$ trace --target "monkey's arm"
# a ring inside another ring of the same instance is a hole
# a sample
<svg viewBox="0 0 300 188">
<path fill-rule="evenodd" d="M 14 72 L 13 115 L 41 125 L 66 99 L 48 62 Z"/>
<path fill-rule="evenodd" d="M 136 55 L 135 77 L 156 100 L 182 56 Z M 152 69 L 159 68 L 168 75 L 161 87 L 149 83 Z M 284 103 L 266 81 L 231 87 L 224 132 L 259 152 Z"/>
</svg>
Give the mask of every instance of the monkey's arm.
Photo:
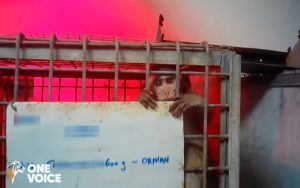
<svg viewBox="0 0 300 188">
<path fill-rule="evenodd" d="M 184 113 L 191 110 L 195 111 L 201 111 L 203 108 L 204 101 L 202 96 L 192 91 L 188 91 L 188 92 L 179 97 L 177 97 L 175 98 L 175 102 L 170 106 L 169 111 L 173 116 L 177 118 L 181 116 Z"/>
<path fill-rule="evenodd" d="M 204 101 L 203 97 L 199 94 L 192 91 L 187 92 L 187 93 L 176 99 L 174 103 L 170 106 L 169 110 L 172 115 L 177 118 L 183 116 L 184 124 L 184 134 L 201 134 L 203 130 L 202 123 L 203 125 L 204 109 L 203 107 Z"/>
</svg>

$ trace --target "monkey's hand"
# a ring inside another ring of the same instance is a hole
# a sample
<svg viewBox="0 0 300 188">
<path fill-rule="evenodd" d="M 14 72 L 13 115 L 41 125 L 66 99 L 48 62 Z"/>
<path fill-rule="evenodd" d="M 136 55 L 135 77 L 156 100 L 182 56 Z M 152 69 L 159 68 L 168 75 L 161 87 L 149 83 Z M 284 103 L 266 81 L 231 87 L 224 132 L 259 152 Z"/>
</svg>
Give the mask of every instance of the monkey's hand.
<svg viewBox="0 0 300 188">
<path fill-rule="evenodd" d="M 182 114 L 193 107 L 202 108 L 204 101 L 203 97 L 199 94 L 193 92 L 189 92 L 179 97 L 175 98 L 174 97 L 175 101 L 169 108 L 169 111 L 172 115 L 173 117 L 177 118 L 181 117 Z"/>
<path fill-rule="evenodd" d="M 154 93 L 152 91 L 145 89 L 140 93 L 140 94 L 138 98 L 138 100 L 147 110 L 150 106 L 151 109 L 156 109 L 157 105 L 156 100 L 154 98 Z"/>
</svg>

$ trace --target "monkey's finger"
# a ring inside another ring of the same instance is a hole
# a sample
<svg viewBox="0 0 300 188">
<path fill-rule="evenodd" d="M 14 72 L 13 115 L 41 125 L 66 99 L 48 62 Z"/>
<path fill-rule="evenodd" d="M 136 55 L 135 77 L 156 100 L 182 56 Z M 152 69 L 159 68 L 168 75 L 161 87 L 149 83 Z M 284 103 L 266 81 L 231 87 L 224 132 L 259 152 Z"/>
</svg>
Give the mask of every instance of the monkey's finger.
<svg viewBox="0 0 300 188">
<path fill-rule="evenodd" d="M 152 91 L 145 89 L 144 88 L 144 92 L 151 96 L 153 96 L 154 95 Z"/>
<path fill-rule="evenodd" d="M 146 93 L 142 93 L 138 99 L 138 100 L 147 110 L 150 106 L 151 109 L 155 109 L 157 106 L 156 101 L 151 98 L 151 96 L 150 96 Z"/>
<path fill-rule="evenodd" d="M 181 105 L 180 103 L 174 111 L 173 111 L 172 115 L 177 118 L 181 116 L 183 114 L 184 110 L 184 108 L 190 104 L 187 103 L 181 103 Z"/>
<path fill-rule="evenodd" d="M 178 107 L 184 103 L 184 101 L 182 100 L 177 100 L 179 101 L 175 101 L 169 108 L 169 112 L 172 114 L 176 112 L 175 111 L 179 108 Z"/>
<path fill-rule="evenodd" d="M 148 104 L 143 100 L 138 101 L 147 109 L 148 109 Z"/>
<path fill-rule="evenodd" d="M 145 89 L 143 92 L 144 95 L 154 100 L 155 102 L 155 97 L 154 93 L 150 90 Z"/>
<path fill-rule="evenodd" d="M 183 109 L 183 113 L 187 111 L 188 109 L 192 107 L 192 105 L 188 103 L 187 102 L 188 106 L 187 104 Z"/>
<path fill-rule="evenodd" d="M 149 107 L 154 110 L 155 108 L 156 110 L 157 105 L 155 101 L 154 100 L 155 103 L 152 102 L 154 101 L 150 101 L 152 100 L 148 98 L 144 98 L 143 102 L 146 107 L 147 105 L 147 110 Z"/>
<path fill-rule="evenodd" d="M 149 93 L 145 92 L 144 95 L 145 100 L 152 106 L 155 108 L 156 108 L 157 104 L 155 100 L 153 98 Z"/>
<path fill-rule="evenodd" d="M 157 105 L 155 101 L 153 102 L 152 100 L 148 100 L 146 101 L 148 105 L 151 109 L 156 109 Z"/>
<path fill-rule="evenodd" d="M 146 92 L 142 92 L 138 98 L 138 101 L 148 101 L 152 103 L 156 103 L 154 99 Z"/>
<path fill-rule="evenodd" d="M 169 112 L 171 112 L 172 113 L 177 107 L 180 103 L 184 102 L 183 99 L 180 99 L 176 101 L 169 107 Z"/>
</svg>

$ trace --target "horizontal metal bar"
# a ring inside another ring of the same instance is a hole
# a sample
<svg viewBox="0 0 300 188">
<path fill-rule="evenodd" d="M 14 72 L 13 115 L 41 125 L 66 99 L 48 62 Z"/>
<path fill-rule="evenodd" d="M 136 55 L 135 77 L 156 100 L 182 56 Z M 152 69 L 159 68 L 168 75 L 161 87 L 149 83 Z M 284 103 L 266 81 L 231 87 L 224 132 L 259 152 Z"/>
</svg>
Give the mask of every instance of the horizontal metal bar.
<svg viewBox="0 0 300 188">
<path fill-rule="evenodd" d="M 6 140 L 7 137 L 5 136 L 0 136 L 0 140 Z"/>
<path fill-rule="evenodd" d="M 139 74 L 145 74 L 146 71 L 132 70 L 119 70 L 119 73 L 126 73 Z"/>
<path fill-rule="evenodd" d="M 73 72 L 80 72 L 81 74 L 82 70 L 83 69 L 75 69 L 59 68 L 53 68 L 54 71 L 58 71 Z M 49 71 L 49 68 L 33 68 L 25 67 L 21 67 L 20 70 L 37 71 Z M 105 73 L 112 73 L 115 71 L 113 70 L 101 70 L 89 69 L 86 71 L 90 72 Z M 0 70 L 14 70 L 14 67 L 0 67 Z"/>
<path fill-rule="evenodd" d="M 208 138 L 227 138 L 225 139 L 229 138 L 229 135 L 207 135 Z M 204 135 L 184 135 L 184 138 L 204 138 Z"/>
<path fill-rule="evenodd" d="M 227 104 L 209 104 L 208 107 L 213 108 L 220 107 L 227 108 L 230 106 Z M 11 102 L 7 102 L 3 101 L 5 102 L 0 102 L 0 105 L 7 105 Z M 74 86 L 53 86 L 54 88 L 57 87 L 76 87 Z M 103 86 L 103 87 L 98 86 L 94 86 L 94 88 L 108 88 Z M 128 89 L 133 89 L 138 88 L 140 87 L 129 87 L 127 86 Z M 91 88 L 91 86 L 87 86 L 87 88 Z M 42 86 L 34 86 L 37 87 L 44 87 Z"/>
<path fill-rule="evenodd" d="M 223 108 L 229 108 L 229 104 L 208 104 L 208 107 L 211 108 L 220 108 L 218 107 Z"/>
<path fill-rule="evenodd" d="M 82 77 L 82 73 L 80 69 L 76 69 L 72 70 L 68 69 L 63 69 L 59 68 L 59 69 L 54 70 L 54 77 L 76 78 L 80 78 Z M 113 70 L 89 70 L 91 71 L 87 71 L 87 78 L 112 79 L 113 79 L 114 75 Z M 27 69 L 21 68 L 20 71 L 20 75 L 22 76 L 43 77 L 48 77 L 48 69 L 38 69 L 40 70 L 34 69 L 29 70 Z M 145 79 L 145 78 L 144 74 L 140 74 L 122 73 L 121 71 L 119 79 L 124 79 L 141 80 Z M 13 76 L 14 74 L 14 69 L 12 68 L 6 68 L 0 67 L 0 74 L 8 76 Z"/>
<path fill-rule="evenodd" d="M 0 104 L 1 106 L 10 104 L 12 102 L 5 101 L 1 101 Z"/>
<path fill-rule="evenodd" d="M 48 41 L 49 42 L 49 38 L 51 41 L 51 37 L 50 36 L 47 40 L 47 38 L 26 38 L 25 36 L 25 40 L 28 41 Z M 54 33 L 54 35 L 55 35 L 55 34 Z"/>
<path fill-rule="evenodd" d="M 32 38 L 28 39 L 24 38 L 26 39 L 21 43 L 24 45 L 45 45 L 49 44 L 50 38 L 48 39 L 37 38 L 37 39 Z M 82 42 L 82 40 L 58 40 L 56 44 L 57 46 L 61 45 L 76 46 L 81 46 Z M 114 47 L 115 43 L 112 41 L 96 41 L 90 40 L 90 42 L 89 46 L 93 47 L 94 46 L 98 46 Z M 181 41 L 180 46 L 182 48 L 189 48 L 200 49 L 206 52 L 206 48 L 205 44 L 201 44 L 197 43 L 194 44 L 190 43 L 182 43 Z M 146 48 L 146 43 L 140 42 L 141 43 L 135 42 L 124 42 L 120 41 L 120 46 L 125 47 L 141 47 Z M 159 47 L 174 47 L 176 50 L 176 43 L 172 42 L 163 42 L 161 43 L 149 43 L 152 47 L 156 48 Z M 0 44 L 14 43 L 15 42 L 16 38 L 12 37 L 0 37 Z"/>
<path fill-rule="evenodd" d="M 0 171 L 0 176 L 5 176 L 6 175 L 6 171 Z"/>
<path fill-rule="evenodd" d="M 49 68 L 38 68 L 24 67 L 20 67 L 19 70 L 38 71 L 49 71 Z M 143 70 L 119 70 L 120 73 L 127 73 L 140 74 L 144 74 L 147 72 Z M 57 68 L 53 68 L 53 71 L 57 71 L 76 72 L 82 72 L 82 69 L 77 69 Z M 103 70 L 91 69 L 87 69 L 87 72 L 104 73 L 114 73 L 114 70 Z M 176 74 L 176 71 L 150 71 L 151 74 Z M 14 67 L 0 67 L 0 70 L 15 70 Z M 180 72 L 186 75 L 189 75 L 189 72 L 187 71 L 183 72 Z M 210 73 L 208 74 L 212 76 L 217 75 L 214 73 Z M 224 74 L 218 74 L 218 76 L 223 75 L 221 76 L 225 76 L 225 72 Z M 199 76 L 201 74 L 202 76 L 203 72 L 198 72 Z M 191 74 L 196 74 L 192 72 Z"/>
<path fill-rule="evenodd" d="M 171 48 L 176 49 L 176 43 L 168 43 L 165 42 L 161 43 L 149 43 L 151 46 L 151 51 L 152 49 L 153 48 Z M 142 48 L 146 49 L 146 43 L 140 43 L 124 42 L 120 42 L 120 47 L 129 47 L 138 48 Z M 194 49 L 195 50 L 199 50 L 203 51 L 205 50 L 205 46 L 200 46 L 196 44 L 196 45 L 194 44 L 180 43 L 180 47 L 186 50 L 186 49 L 190 49 L 190 50 Z M 112 47 L 114 46 L 114 42 L 109 42 L 101 41 L 103 42 L 95 41 L 90 41 L 92 42 L 88 45 L 91 47 L 101 46 Z M 66 44 L 65 42 L 61 42 L 61 44 Z M 74 45 L 76 43 L 77 45 L 77 42 L 74 41 Z"/>
<path fill-rule="evenodd" d="M 24 70 L 48 70 L 49 72 L 49 68 L 42 68 L 43 64 L 34 63 L 34 65 L 39 66 L 40 66 L 40 68 L 34 67 L 21 67 L 23 66 L 19 67 Z M 180 74 L 187 75 L 203 75 L 206 73 L 204 72 L 186 71 L 181 71 Z M 154 71 L 150 71 L 150 73 L 155 74 L 176 74 L 176 71 L 166 71 L 156 70 Z M 146 70 L 119 70 L 120 72 L 129 73 L 136 73 L 145 74 L 146 72 Z M 227 73 L 223 73 L 211 72 L 210 71 L 209 76 L 229 76 L 229 74 Z M 78 70 L 82 71 L 82 70 L 78 68 L 74 69 L 72 66 L 72 68 L 66 69 L 55 68 L 52 70 Z M 3 67 L 0 67 L 0 69 L 15 69 L 12 67 L 8 67 L 4 65 Z M 113 72 L 113 70 L 101 70 L 99 71 L 108 72 Z M 86 70 L 93 71 L 98 69 L 88 69 Z M 101 65 L 101 62 L 97 62 L 100 63 Z M 12 65 L 11 63 L 10 65 Z M 46 66 L 45 64 L 44 66 Z"/>
<path fill-rule="evenodd" d="M 219 66 L 221 61 L 221 51 L 212 51 L 210 56 L 205 52 L 201 50 L 200 51 L 190 50 L 185 50 L 182 47 L 182 65 L 204 65 L 207 63 L 214 66 Z M 22 50 L 20 50 L 20 59 L 44 60 L 48 60 L 49 56 L 49 41 L 41 41 L 44 43 L 43 46 L 39 46 L 36 41 L 22 41 Z M 53 52 L 53 60 L 80 61 L 82 60 L 82 41 L 75 42 L 80 46 L 68 46 L 58 45 L 61 44 L 58 40 L 55 44 L 55 49 Z M 151 63 L 156 64 L 176 64 L 176 50 L 175 43 L 173 49 L 167 49 L 155 47 L 156 46 L 165 46 L 165 44 L 153 44 L 153 48 L 151 44 Z M 101 62 L 109 62 L 114 63 L 115 59 L 115 49 L 111 47 L 103 48 L 93 48 L 91 41 L 88 45 L 88 54 L 86 61 Z M 120 57 L 119 62 L 134 63 L 146 63 L 147 58 L 144 54 L 145 48 L 146 50 L 146 45 L 142 43 L 144 47 L 136 49 L 132 49 L 128 47 L 120 45 Z M 15 50 L 14 46 L 15 42 L 10 45 L 0 40 L 0 58 L 6 58 L 13 59 L 15 56 Z M 130 46 L 135 46 L 135 43 L 131 43 Z M 31 45 L 26 45 L 26 43 L 31 43 Z M 136 45 L 138 46 L 142 44 Z"/>
<path fill-rule="evenodd" d="M 209 171 L 219 170 L 222 171 L 227 171 L 231 168 L 227 167 L 207 167 L 206 170 Z M 197 170 L 184 170 L 185 173 L 203 173 L 201 172 L 205 169 L 204 168 L 200 168 L 202 167 L 198 168 Z"/>
<path fill-rule="evenodd" d="M 106 89 L 110 88 L 111 89 L 115 87 L 113 86 L 86 86 L 86 88 L 90 89 L 94 88 L 95 89 L 99 89 L 103 88 Z M 74 88 L 78 87 L 77 88 L 81 87 L 81 85 L 73 86 L 65 86 L 65 85 L 63 86 L 59 85 L 55 86 L 54 84 L 53 88 Z M 118 87 L 121 89 L 125 88 L 130 89 L 139 89 L 139 90 L 142 88 L 138 87 L 133 87 L 125 86 L 127 87 L 121 86 Z M 44 88 L 48 85 L 39 85 L 37 86 L 33 86 L 36 88 L 40 88 L 44 87 Z"/>
<path fill-rule="evenodd" d="M 16 40 L 16 37 L 10 36 L 0 36 L 0 39 L 11 40 Z"/>
<path fill-rule="evenodd" d="M 0 39 L 0 44 L 3 45 L 14 45 L 16 43 L 15 40 L 5 39 Z"/>
<path fill-rule="evenodd" d="M 90 41 L 101 42 L 113 42 L 113 39 L 115 39 L 115 36 L 101 36 L 87 35 L 87 36 Z M 48 34 L 46 38 L 43 34 L 42 36 L 44 37 L 38 37 L 30 35 L 30 37 L 29 38 L 27 34 L 24 38 L 24 39 L 29 40 L 34 40 L 49 41 L 51 36 L 51 34 Z M 187 46 L 200 47 L 198 46 L 205 47 L 207 44 L 208 46 L 207 42 L 196 43 L 192 43 L 186 42 L 185 43 L 181 42 L 181 46 Z M 73 41 L 73 42 L 80 41 L 82 40 L 83 36 L 80 37 L 80 35 L 76 34 L 76 38 L 74 37 L 70 40 L 69 38 L 67 39 L 61 39 L 60 41 Z M 15 40 L 17 36 L 0 36 L 0 39 Z M 152 45 L 153 44 L 159 44 L 167 46 L 170 45 L 174 45 L 174 42 L 166 42 L 160 43 L 154 42 L 156 43 L 152 43 L 148 42 Z M 125 39 L 133 41 L 140 41 L 140 43 L 143 43 L 143 40 L 141 40 L 133 38 L 124 38 Z M 121 40 L 119 40 L 123 43 L 126 43 L 126 41 L 122 40 L 123 39 L 122 37 Z M 224 48 L 224 46 L 218 46 L 218 48 Z M 59 34 L 55 34 L 59 36 L 58 38 L 60 38 L 61 35 Z M 214 47 L 216 46 L 211 45 L 208 47 Z M 52 35 L 54 34 L 56 33 L 52 33 Z"/>
<path fill-rule="evenodd" d="M 190 71 L 181 71 L 180 74 L 196 75 L 205 75 L 205 72 Z M 212 76 L 227 76 L 227 77 L 231 74 L 227 73 L 212 72 L 211 72 L 207 75 Z"/>
</svg>

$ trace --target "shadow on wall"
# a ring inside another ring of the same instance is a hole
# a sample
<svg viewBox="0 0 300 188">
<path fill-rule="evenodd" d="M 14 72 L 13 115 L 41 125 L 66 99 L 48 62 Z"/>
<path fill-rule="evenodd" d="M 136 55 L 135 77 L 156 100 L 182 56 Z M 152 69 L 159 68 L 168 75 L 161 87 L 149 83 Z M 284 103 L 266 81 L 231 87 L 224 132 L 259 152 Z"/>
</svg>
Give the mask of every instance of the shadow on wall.
<svg viewBox="0 0 300 188">
<path fill-rule="evenodd" d="M 264 188 L 294 188 L 299 187 L 300 183 L 300 120 L 300 88 L 270 88 L 269 86 L 273 78 L 255 77 L 247 78 L 242 81 L 241 116 L 241 188 L 257 187 Z"/>
<path fill-rule="evenodd" d="M 253 76 L 247 77 L 242 79 L 241 84 L 241 121 L 254 109 L 255 105 L 259 104 L 259 102 L 264 95 L 265 93 L 268 89 L 268 87 L 272 82 L 276 75 L 267 77 L 259 76 Z"/>
</svg>

